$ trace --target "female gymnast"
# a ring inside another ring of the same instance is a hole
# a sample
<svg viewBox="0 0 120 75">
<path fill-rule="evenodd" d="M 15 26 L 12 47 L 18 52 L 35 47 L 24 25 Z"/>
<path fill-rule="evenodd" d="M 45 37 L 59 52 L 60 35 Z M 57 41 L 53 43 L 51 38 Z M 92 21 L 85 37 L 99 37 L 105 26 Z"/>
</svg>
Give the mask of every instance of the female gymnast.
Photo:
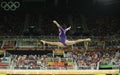
<svg viewBox="0 0 120 75">
<path fill-rule="evenodd" d="M 65 29 L 63 29 L 60 25 L 59 23 L 58 25 L 58 22 L 54 20 L 53 19 L 53 23 L 56 24 L 59 30 L 59 38 L 60 42 L 53 42 L 42 40 L 40 41 L 44 44 L 47 44 L 61 47 L 65 47 L 76 44 L 80 42 L 88 42 L 92 40 L 90 38 L 84 39 L 80 39 L 69 41 L 71 40 L 67 40 L 66 33 L 67 31 L 71 29 L 71 26 Z"/>
</svg>

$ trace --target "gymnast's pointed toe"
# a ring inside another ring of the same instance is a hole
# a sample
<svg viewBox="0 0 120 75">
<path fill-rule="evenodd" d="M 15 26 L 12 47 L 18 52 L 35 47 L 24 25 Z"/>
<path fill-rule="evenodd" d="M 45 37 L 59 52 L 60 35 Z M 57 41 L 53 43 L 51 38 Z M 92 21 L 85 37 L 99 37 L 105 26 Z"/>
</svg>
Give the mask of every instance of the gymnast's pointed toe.
<svg viewBox="0 0 120 75">
<path fill-rule="evenodd" d="M 90 42 L 92 40 L 89 38 L 87 38 L 86 41 Z"/>
<path fill-rule="evenodd" d="M 45 41 L 43 40 L 39 40 L 44 44 L 45 44 Z"/>
</svg>

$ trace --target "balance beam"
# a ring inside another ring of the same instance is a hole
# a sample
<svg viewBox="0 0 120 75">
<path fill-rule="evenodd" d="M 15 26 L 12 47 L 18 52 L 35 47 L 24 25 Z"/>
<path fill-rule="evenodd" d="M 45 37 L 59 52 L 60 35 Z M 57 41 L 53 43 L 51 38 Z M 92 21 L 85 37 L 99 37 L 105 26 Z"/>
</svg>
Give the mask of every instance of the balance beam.
<svg viewBox="0 0 120 75">
<path fill-rule="evenodd" d="M 57 74 L 64 74 L 62 75 L 67 74 L 118 74 L 119 72 L 119 70 L 7 70 L 3 69 L 5 70 L 1 69 L 0 72 L 0 74 L 54 74 L 52 75 Z"/>
</svg>

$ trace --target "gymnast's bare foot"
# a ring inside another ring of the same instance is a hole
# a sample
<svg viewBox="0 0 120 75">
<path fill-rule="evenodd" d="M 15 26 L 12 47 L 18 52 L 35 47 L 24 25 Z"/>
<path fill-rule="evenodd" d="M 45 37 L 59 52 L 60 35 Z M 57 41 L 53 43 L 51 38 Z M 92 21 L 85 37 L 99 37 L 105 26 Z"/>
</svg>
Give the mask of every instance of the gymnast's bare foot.
<svg viewBox="0 0 120 75">
<path fill-rule="evenodd" d="M 89 38 L 87 38 L 86 41 L 89 42 L 92 40 Z"/>
<path fill-rule="evenodd" d="M 39 40 L 44 44 L 45 46 L 45 41 L 44 40 Z"/>
</svg>

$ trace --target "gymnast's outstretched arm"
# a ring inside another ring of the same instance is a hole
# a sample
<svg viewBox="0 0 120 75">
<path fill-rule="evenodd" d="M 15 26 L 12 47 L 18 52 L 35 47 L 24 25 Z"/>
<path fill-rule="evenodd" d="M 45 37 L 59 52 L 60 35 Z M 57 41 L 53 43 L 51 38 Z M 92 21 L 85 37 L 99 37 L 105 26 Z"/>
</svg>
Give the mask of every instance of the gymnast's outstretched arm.
<svg viewBox="0 0 120 75">
<path fill-rule="evenodd" d="M 65 29 L 67 31 L 71 29 L 71 26 Z"/>
</svg>

